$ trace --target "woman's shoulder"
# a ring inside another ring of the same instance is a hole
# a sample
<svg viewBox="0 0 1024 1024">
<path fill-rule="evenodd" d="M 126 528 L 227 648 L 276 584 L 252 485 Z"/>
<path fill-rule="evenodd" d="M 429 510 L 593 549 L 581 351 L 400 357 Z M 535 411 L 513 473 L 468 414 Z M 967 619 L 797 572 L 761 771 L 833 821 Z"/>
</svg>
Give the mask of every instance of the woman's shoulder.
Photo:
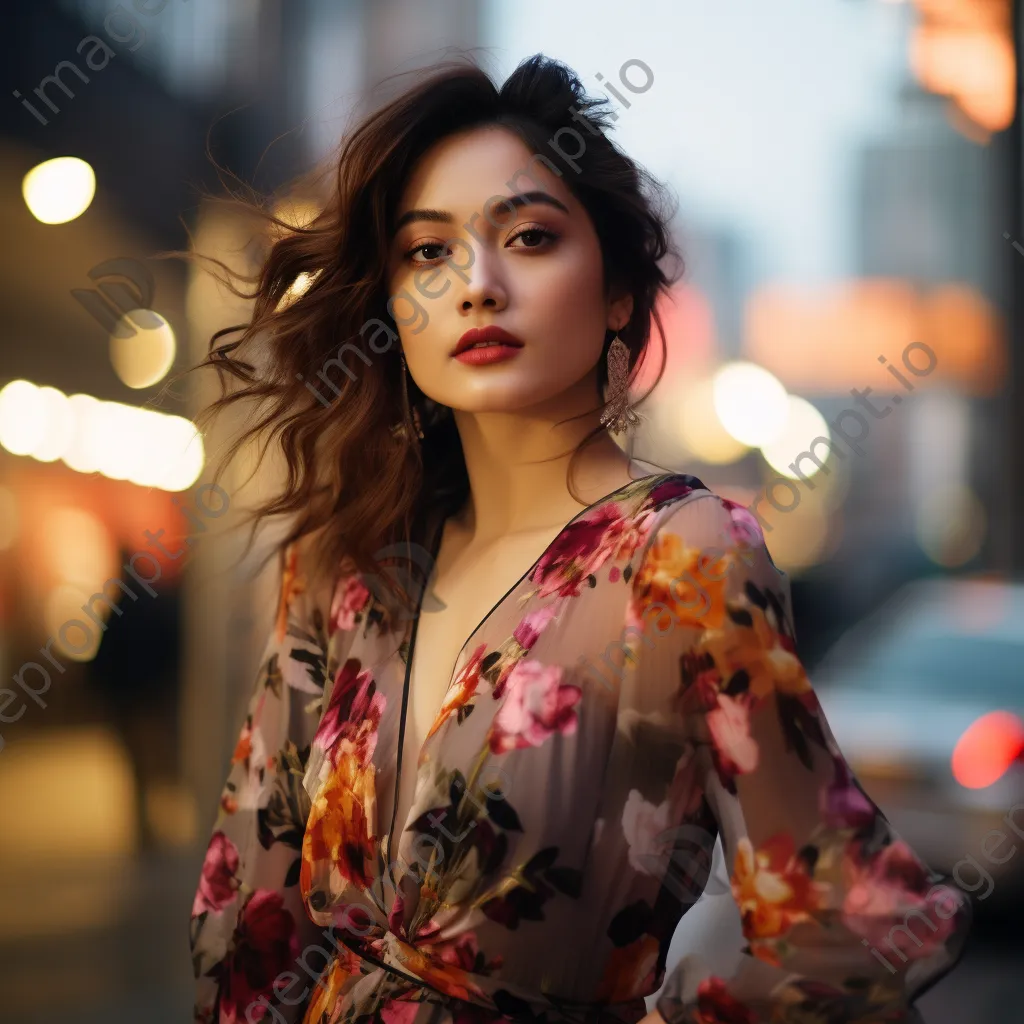
<svg viewBox="0 0 1024 1024">
<path fill-rule="evenodd" d="M 755 549 L 767 551 L 764 534 L 757 518 L 746 506 L 717 492 L 692 474 L 668 472 L 651 477 L 649 493 L 640 510 L 654 516 L 648 539 L 649 548 L 670 537 L 685 548 L 731 551 Z"/>
</svg>

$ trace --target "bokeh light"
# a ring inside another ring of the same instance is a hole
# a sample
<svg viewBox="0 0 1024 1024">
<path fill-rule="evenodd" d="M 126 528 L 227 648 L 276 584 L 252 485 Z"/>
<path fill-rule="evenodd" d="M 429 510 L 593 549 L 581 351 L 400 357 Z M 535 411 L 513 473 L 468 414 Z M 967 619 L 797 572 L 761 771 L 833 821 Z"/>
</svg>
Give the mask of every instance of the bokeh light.
<svg viewBox="0 0 1024 1024">
<path fill-rule="evenodd" d="M 775 439 L 761 446 L 762 454 L 769 465 L 781 475 L 790 479 L 811 478 L 819 472 L 819 467 L 812 459 L 803 459 L 797 467 L 798 472 L 791 468 L 799 455 L 810 451 L 811 442 L 820 437 L 831 439 L 826 419 L 815 406 L 802 397 L 790 395 L 788 399 L 788 414 L 780 432 Z M 827 446 L 818 444 L 811 454 L 822 460 L 824 465 L 831 450 Z"/>
<path fill-rule="evenodd" d="M 766 369 L 751 362 L 732 362 L 724 365 L 715 374 L 713 380 L 713 395 L 714 407 L 718 418 L 728 433 L 739 442 L 752 447 L 762 447 L 772 443 L 783 429 L 789 412 L 788 397 L 784 386 Z"/>
<path fill-rule="evenodd" d="M 152 310 L 131 310 L 122 318 L 121 323 L 129 331 L 121 330 L 122 337 L 112 332 L 109 341 L 111 362 L 119 378 L 130 388 L 139 389 L 150 387 L 165 377 L 173 364 L 176 352 L 176 341 L 174 331 L 164 317 Z"/>
<path fill-rule="evenodd" d="M 66 395 L 54 388 L 37 386 L 27 381 L 15 380 L 0 390 L 0 445 L 10 453 L 50 461 L 60 458 L 72 470 L 84 473 L 98 472 L 111 479 L 126 480 L 138 485 L 174 491 L 185 490 L 199 478 L 205 459 L 202 437 L 194 423 L 185 418 L 114 402 L 101 401 L 87 394 Z"/>
<path fill-rule="evenodd" d="M 22 188 L 23 197 L 29 210 L 36 219 L 45 224 L 60 224 L 76 219 L 91 205 L 95 192 L 95 175 L 92 168 L 87 162 L 76 157 L 58 157 L 41 163 L 28 172 L 23 179 Z"/>
</svg>

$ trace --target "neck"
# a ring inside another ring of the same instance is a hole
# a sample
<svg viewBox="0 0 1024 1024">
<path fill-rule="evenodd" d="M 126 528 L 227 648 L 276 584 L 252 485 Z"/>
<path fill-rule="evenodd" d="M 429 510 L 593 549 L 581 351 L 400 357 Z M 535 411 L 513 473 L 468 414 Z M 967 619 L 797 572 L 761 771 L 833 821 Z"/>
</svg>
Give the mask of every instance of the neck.
<svg viewBox="0 0 1024 1024">
<path fill-rule="evenodd" d="M 640 475 L 630 471 L 630 460 L 606 432 L 589 444 L 577 460 L 572 482 L 582 502 L 570 493 L 567 472 L 574 449 L 599 422 L 600 410 L 581 415 L 595 403 L 593 382 L 587 378 L 568 395 L 564 392 L 549 402 L 512 412 L 454 412 L 470 481 L 470 498 L 457 517 L 458 524 L 480 542 L 509 534 L 549 528 L 565 523 L 586 507 Z"/>
</svg>

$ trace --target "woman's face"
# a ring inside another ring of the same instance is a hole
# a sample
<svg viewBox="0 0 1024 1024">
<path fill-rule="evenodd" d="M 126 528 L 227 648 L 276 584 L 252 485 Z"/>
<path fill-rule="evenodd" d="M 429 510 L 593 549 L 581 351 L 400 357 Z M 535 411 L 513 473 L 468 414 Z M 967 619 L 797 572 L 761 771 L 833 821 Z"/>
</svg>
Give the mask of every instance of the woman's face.
<svg viewBox="0 0 1024 1024">
<path fill-rule="evenodd" d="M 617 331 L 627 323 L 632 310 L 632 297 L 607 298 L 604 293 L 602 255 L 593 222 L 562 180 L 543 165 L 517 136 L 503 129 L 481 128 L 442 139 L 419 160 L 400 199 L 389 255 L 389 297 L 410 374 L 424 393 L 435 401 L 465 413 L 539 411 L 573 387 L 592 380 L 608 327 Z M 455 348 L 467 330 L 495 325 L 512 334 L 523 347 L 500 350 L 503 357 L 491 362 L 474 355 L 455 356 Z M 515 197 L 517 193 L 528 198 L 521 204 L 498 203 L 495 197 Z M 415 212 L 402 224 L 409 211 L 433 211 L 434 217 Z M 593 384 L 588 384 L 587 399 L 594 399 Z"/>
</svg>

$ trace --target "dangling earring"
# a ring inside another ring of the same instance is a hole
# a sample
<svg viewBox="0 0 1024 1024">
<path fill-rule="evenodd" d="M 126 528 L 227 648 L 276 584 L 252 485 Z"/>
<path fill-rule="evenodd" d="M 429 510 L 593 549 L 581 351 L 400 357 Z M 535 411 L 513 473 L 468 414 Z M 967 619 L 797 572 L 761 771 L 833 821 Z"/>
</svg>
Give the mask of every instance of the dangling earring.
<svg viewBox="0 0 1024 1024">
<path fill-rule="evenodd" d="M 402 376 L 403 416 L 403 429 L 408 433 L 410 422 L 417 437 L 422 440 L 424 436 L 419 411 L 410 404 L 408 392 L 408 376 L 406 363 L 403 351 L 401 354 Z"/>
<path fill-rule="evenodd" d="M 616 333 L 607 352 L 608 403 L 600 418 L 601 424 L 615 433 L 620 433 L 639 424 L 640 419 L 628 404 L 629 349 Z"/>
</svg>

